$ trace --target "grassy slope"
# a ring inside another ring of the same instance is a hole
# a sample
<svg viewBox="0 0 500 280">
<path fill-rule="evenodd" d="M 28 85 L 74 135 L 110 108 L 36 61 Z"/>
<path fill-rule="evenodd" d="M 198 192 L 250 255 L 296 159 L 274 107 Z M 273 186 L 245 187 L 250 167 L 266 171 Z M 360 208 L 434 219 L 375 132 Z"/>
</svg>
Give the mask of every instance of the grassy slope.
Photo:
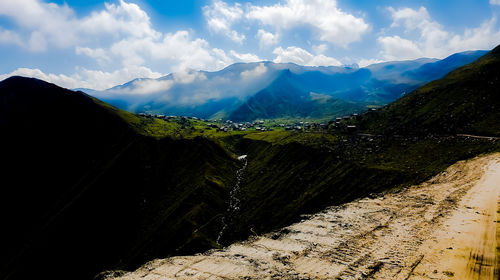
<svg viewBox="0 0 500 280">
<path fill-rule="evenodd" d="M 370 141 L 357 137 L 346 135 L 328 135 L 281 132 L 268 132 L 248 135 L 243 137 L 235 136 L 229 141 L 240 154 L 248 154 L 249 164 L 239 196 L 242 201 L 239 217 L 233 221 L 231 230 L 232 234 L 225 237 L 228 244 L 235 239 L 242 239 L 254 232 L 262 233 L 271 231 L 287 225 L 299 219 L 301 214 L 318 212 L 326 206 L 335 205 L 374 193 L 392 190 L 413 184 L 419 183 L 445 169 L 456 161 L 466 159 L 479 154 L 500 150 L 500 141 L 494 141 L 447 137 L 433 137 L 417 139 L 403 139 L 399 140 L 380 138 Z"/>
<path fill-rule="evenodd" d="M 401 133 L 423 135 L 431 133 L 438 134 L 447 134 L 466 133 L 493 136 L 500 136 L 500 77 L 498 69 L 500 69 L 500 47 L 498 47 L 475 62 L 455 70 L 442 79 L 429 83 L 412 93 L 389 105 L 379 112 L 371 114 L 365 118 L 360 124 L 363 128 L 377 133 L 382 132 L 388 134 Z"/>
<path fill-rule="evenodd" d="M 2 233 L 0 260 L 0 279 L 48 278 L 53 279 L 89 279 L 104 269 L 131 269 L 153 258 L 178 253 L 190 253 L 213 247 L 219 222 L 212 219 L 225 211 L 227 198 L 238 163 L 228 152 L 212 141 L 203 138 L 179 139 L 159 137 L 174 134 L 176 125 L 156 120 L 144 120 L 126 112 L 112 108 L 95 99 L 38 80 L 15 77 L 0 83 L 0 129 L 2 133 L 0 144 L 5 148 L 1 158 L 9 164 L 0 173 L 4 183 L 0 189 L 0 217 L 6 230 Z"/>
</svg>

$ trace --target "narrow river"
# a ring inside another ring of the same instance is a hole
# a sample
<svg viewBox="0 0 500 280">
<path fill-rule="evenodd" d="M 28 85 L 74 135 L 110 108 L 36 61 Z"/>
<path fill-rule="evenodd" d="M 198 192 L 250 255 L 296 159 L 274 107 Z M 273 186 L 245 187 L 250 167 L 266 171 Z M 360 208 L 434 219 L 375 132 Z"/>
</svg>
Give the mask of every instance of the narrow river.
<svg viewBox="0 0 500 280">
<path fill-rule="evenodd" d="M 243 175 L 247 167 L 248 163 L 247 159 L 247 155 L 243 155 L 238 157 L 238 161 L 239 160 L 243 162 L 243 166 L 237 170 L 236 175 L 236 181 L 233 187 L 230 192 L 229 205 L 224 216 L 222 218 L 222 227 L 215 242 L 220 245 L 220 240 L 225 232 L 229 224 L 238 212 L 240 208 L 240 201 L 238 195 L 243 177 Z"/>
</svg>

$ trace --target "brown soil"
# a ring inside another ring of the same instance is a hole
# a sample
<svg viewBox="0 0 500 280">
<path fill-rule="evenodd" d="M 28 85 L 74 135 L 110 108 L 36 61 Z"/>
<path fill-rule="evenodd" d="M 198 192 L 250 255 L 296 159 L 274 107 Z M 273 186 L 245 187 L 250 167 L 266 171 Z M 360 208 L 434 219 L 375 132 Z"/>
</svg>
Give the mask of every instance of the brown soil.
<svg viewBox="0 0 500 280">
<path fill-rule="evenodd" d="M 455 164 L 442 173 L 423 184 L 375 198 L 366 198 L 336 207 L 332 207 L 277 232 L 262 236 L 255 236 L 244 242 L 234 244 L 222 250 L 216 250 L 193 256 L 184 256 L 152 261 L 135 271 L 113 279 L 128 280 L 142 279 L 146 280 L 187 279 L 381 279 L 499 279 L 499 257 L 500 225 L 499 221 L 500 169 L 500 154 L 494 154 Z"/>
</svg>

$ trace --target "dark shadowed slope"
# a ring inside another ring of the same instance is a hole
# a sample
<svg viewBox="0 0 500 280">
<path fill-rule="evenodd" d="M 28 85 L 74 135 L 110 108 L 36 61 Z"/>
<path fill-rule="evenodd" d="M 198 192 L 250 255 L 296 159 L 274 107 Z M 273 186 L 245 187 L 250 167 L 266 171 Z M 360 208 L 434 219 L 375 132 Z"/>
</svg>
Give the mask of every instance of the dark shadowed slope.
<svg viewBox="0 0 500 280">
<path fill-rule="evenodd" d="M 132 268 L 152 258 L 183 252 L 187 253 L 213 247 L 219 225 L 214 219 L 226 209 L 225 204 L 235 171 L 238 167 L 237 161 L 218 145 L 208 140 L 198 138 L 191 140 L 156 139 L 139 134 L 132 125 L 138 121 L 134 115 L 113 108 L 80 92 L 73 92 L 36 79 L 13 77 L 0 83 L 0 120 L 2 159 L 6 166 L 0 171 L 2 180 L 0 191 L 0 217 L 2 224 L 0 263 L 0 279 L 89 279 L 105 269 Z"/>
</svg>

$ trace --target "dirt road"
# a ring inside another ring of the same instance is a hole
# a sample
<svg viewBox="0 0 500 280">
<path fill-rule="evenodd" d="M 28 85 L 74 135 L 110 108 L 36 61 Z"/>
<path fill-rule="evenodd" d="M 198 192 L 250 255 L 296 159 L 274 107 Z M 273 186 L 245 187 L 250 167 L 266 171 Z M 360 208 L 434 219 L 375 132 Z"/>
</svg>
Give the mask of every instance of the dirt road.
<svg viewBox="0 0 500 280">
<path fill-rule="evenodd" d="M 441 174 L 418 186 L 414 186 L 402 191 L 371 199 L 363 199 L 337 207 L 332 207 L 277 232 L 262 236 L 253 237 L 246 241 L 232 245 L 222 250 L 210 251 L 204 254 L 152 261 L 134 272 L 124 274 L 116 279 L 124 280 L 141 279 L 147 280 L 186 279 L 379 279 L 499 279 L 499 254 L 497 241 L 500 241 L 499 205 L 500 185 L 500 153 L 457 163 Z"/>
</svg>

